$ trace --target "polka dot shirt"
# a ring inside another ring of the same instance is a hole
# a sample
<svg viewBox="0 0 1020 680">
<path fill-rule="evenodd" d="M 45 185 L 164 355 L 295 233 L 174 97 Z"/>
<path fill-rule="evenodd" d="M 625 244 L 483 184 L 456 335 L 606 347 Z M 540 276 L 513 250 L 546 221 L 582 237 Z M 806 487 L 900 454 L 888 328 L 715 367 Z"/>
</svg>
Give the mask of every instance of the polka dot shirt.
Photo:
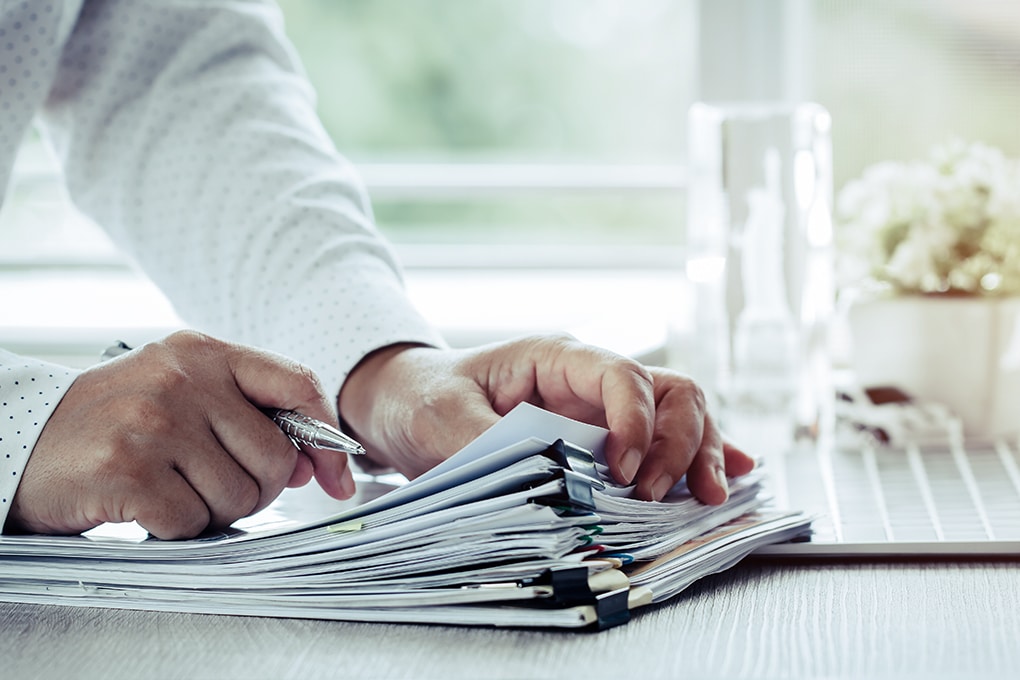
<svg viewBox="0 0 1020 680">
<path fill-rule="evenodd" d="M 158 0 L 4 0 L 0 5 L 0 187 L 6 187 L 16 150 L 34 121 L 59 154 L 70 194 L 78 207 L 106 229 L 164 291 L 190 325 L 217 336 L 273 349 L 311 366 L 334 395 L 353 366 L 370 351 L 399 341 L 443 345 L 442 339 L 407 300 L 398 263 L 374 226 L 367 196 L 353 168 L 337 152 L 315 115 L 314 94 L 284 33 L 281 15 L 272 3 L 255 1 L 165 3 Z M 75 376 L 71 370 L 0 352 L 0 523 L 43 424 Z"/>
</svg>

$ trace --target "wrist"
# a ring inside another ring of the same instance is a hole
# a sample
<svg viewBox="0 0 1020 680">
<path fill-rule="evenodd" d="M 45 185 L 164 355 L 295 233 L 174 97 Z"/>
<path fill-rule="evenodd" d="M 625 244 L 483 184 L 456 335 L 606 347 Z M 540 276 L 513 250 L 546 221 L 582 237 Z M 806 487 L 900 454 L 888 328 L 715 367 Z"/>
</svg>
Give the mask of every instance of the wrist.
<svg viewBox="0 0 1020 680">
<path fill-rule="evenodd" d="M 372 424 L 377 421 L 376 412 L 382 407 L 380 400 L 383 393 L 401 383 L 400 370 L 397 365 L 400 356 L 411 350 L 427 346 L 415 343 L 399 343 L 381 348 L 368 354 L 354 367 L 345 380 L 338 395 L 337 406 L 342 429 L 363 444 L 371 455 L 374 450 L 377 457 L 382 446 L 380 429 Z"/>
</svg>

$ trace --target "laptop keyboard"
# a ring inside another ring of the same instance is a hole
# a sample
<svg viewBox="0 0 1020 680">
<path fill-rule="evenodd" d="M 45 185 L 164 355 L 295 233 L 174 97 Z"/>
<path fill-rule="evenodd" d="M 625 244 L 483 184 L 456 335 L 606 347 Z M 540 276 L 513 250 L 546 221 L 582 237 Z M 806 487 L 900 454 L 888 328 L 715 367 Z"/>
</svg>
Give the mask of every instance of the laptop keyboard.
<svg viewBox="0 0 1020 680">
<path fill-rule="evenodd" d="M 812 448 L 794 451 L 782 458 L 782 474 L 772 478 L 783 480 L 773 490 L 780 504 L 819 513 L 813 524 L 813 542 L 867 543 L 1020 540 L 1020 455 L 1015 445 L 1002 443 L 893 448 L 866 445 L 818 453 Z"/>
</svg>

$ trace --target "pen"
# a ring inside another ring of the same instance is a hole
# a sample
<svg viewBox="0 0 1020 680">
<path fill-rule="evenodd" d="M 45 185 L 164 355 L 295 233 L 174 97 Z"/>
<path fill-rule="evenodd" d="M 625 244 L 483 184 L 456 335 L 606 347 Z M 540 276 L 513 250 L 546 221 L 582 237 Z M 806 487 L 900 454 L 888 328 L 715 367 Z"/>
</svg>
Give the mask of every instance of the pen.
<svg viewBox="0 0 1020 680">
<path fill-rule="evenodd" d="M 297 445 L 304 444 L 317 449 L 340 452 L 355 455 L 361 455 L 367 453 L 362 445 L 336 428 L 326 423 L 293 410 L 274 408 L 262 408 L 262 412 L 268 416 Z M 105 361 L 130 351 L 131 347 L 119 340 L 115 345 L 109 347 L 101 354 L 101 361 Z"/>
<path fill-rule="evenodd" d="M 361 455 L 366 453 L 362 445 L 350 437 L 328 424 L 293 410 L 270 408 L 261 410 L 269 417 L 297 444 L 302 443 L 317 449 L 342 452 L 354 455 Z"/>
</svg>

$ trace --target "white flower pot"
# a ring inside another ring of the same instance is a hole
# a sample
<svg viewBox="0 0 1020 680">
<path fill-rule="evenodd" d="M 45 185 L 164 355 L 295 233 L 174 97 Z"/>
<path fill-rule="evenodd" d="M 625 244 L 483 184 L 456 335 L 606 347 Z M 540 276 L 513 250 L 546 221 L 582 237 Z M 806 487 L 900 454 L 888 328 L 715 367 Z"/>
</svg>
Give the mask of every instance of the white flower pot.
<svg viewBox="0 0 1020 680">
<path fill-rule="evenodd" d="M 966 436 L 982 439 L 1013 435 L 1020 431 L 1020 298 L 976 298 L 921 296 L 902 296 L 858 301 L 850 306 L 848 318 L 852 344 L 852 365 L 856 378 L 861 385 L 896 385 L 918 397 L 945 404 L 962 419 Z"/>
</svg>

